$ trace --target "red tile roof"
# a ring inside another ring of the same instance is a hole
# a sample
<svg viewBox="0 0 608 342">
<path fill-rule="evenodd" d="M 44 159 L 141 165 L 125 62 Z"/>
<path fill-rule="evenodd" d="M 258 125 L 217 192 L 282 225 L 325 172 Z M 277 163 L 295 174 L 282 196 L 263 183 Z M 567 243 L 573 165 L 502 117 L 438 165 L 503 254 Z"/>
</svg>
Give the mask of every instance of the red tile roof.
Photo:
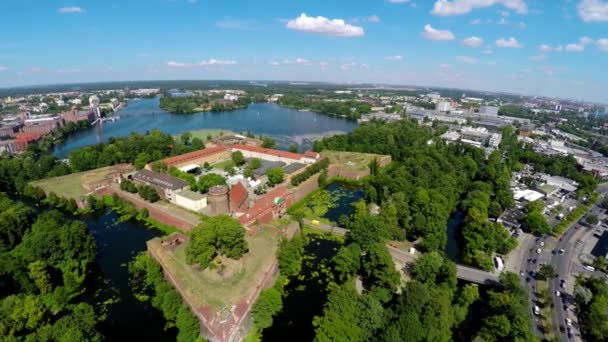
<svg viewBox="0 0 608 342">
<path fill-rule="evenodd" d="M 35 132 L 24 132 L 16 134 L 15 139 L 18 142 L 28 142 L 35 141 L 46 135 L 46 133 L 38 131 L 33 131 Z"/>
<path fill-rule="evenodd" d="M 275 198 L 282 198 L 284 201 L 289 193 L 287 188 L 283 186 L 278 187 L 273 189 L 256 201 L 254 205 L 242 215 L 239 219 L 242 224 L 254 221 L 258 216 L 267 210 L 275 206 Z"/>
<path fill-rule="evenodd" d="M 218 145 L 218 146 L 211 147 L 196 151 L 168 158 L 161 160 L 168 166 L 175 166 L 173 165 L 184 163 L 201 158 L 224 152 L 228 150 L 225 146 Z"/>
<path fill-rule="evenodd" d="M 229 192 L 229 196 L 230 206 L 233 211 L 238 210 L 244 203 L 248 196 L 248 190 L 244 187 L 242 183 L 239 182 L 231 188 Z"/>
<path fill-rule="evenodd" d="M 305 156 L 295 153 L 277 150 L 248 145 L 238 144 L 232 145 L 233 149 L 238 149 L 247 151 L 260 153 L 275 156 L 290 159 L 299 160 Z"/>
<path fill-rule="evenodd" d="M 316 152 L 311 151 L 307 150 L 306 152 L 305 150 L 304 156 L 310 158 L 317 159 L 319 156 L 320 155 Z"/>
</svg>

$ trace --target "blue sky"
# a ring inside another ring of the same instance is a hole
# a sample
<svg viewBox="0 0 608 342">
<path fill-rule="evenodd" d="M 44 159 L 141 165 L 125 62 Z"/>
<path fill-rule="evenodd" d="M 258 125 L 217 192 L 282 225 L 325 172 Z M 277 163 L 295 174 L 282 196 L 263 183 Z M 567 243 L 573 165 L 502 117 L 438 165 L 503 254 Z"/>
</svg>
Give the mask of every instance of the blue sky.
<svg viewBox="0 0 608 342">
<path fill-rule="evenodd" d="M 605 89 L 608 72 L 608 0 L 360 0 L 356 1 L 280 0 L 69 0 L 3 0 L 0 24 L 0 87 L 87 81 L 181 79 L 248 79 L 386 83 L 454 87 L 544 95 L 608 102 L 608 93 Z"/>
</svg>

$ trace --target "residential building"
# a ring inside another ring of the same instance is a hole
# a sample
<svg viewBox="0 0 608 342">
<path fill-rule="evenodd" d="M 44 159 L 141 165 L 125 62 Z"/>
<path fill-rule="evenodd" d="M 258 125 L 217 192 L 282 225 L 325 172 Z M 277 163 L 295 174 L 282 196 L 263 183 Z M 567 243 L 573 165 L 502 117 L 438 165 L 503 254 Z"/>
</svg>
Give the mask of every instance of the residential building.
<svg viewBox="0 0 608 342">
<path fill-rule="evenodd" d="M 204 209 L 207 205 L 207 196 L 190 190 L 183 190 L 175 193 L 174 203 L 177 205 L 189 210 L 198 212 Z"/>
</svg>

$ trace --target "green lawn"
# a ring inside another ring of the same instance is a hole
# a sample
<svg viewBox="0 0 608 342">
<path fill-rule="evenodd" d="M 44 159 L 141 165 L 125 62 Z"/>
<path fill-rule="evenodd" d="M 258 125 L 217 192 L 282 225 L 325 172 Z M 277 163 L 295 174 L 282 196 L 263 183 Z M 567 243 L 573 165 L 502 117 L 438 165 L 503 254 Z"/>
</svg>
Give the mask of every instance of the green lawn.
<svg viewBox="0 0 608 342">
<path fill-rule="evenodd" d="M 320 153 L 322 158 L 329 158 L 331 164 L 338 165 L 354 171 L 360 171 L 367 170 L 371 161 L 375 159 L 379 160 L 385 156 L 377 154 L 373 154 L 352 152 L 334 151 L 329 150 L 325 150 Z"/>
<path fill-rule="evenodd" d="M 223 170 L 228 166 L 234 166 L 234 162 L 230 159 L 212 165 L 212 168 Z"/>
<path fill-rule="evenodd" d="M 87 184 L 95 183 L 103 180 L 114 171 L 114 168 L 110 166 L 89 171 L 81 172 L 63 176 L 44 179 L 30 183 L 33 186 L 38 187 L 45 191 L 47 194 L 53 192 L 60 197 L 71 199 L 79 199 L 89 192 L 85 186 Z"/>
<path fill-rule="evenodd" d="M 252 294 L 265 272 L 274 260 L 280 237 L 270 229 L 259 232 L 255 237 L 246 236 L 250 251 L 238 261 L 222 258 L 225 269 L 221 272 L 219 268 L 202 270 L 194 266 L 188 265 L 185 260 L 186 245 L 179 246 L 172 250 L 161 247 L 159 237 L 150 242 L 150 247 L 154 249 L 162 260 L 162 263 L 168 267 L 167 272 L 171 274 L 185 292 L 182 294 L 197 306 L 208 306 L 215 310 L 228 306 Z"/>
</svg>

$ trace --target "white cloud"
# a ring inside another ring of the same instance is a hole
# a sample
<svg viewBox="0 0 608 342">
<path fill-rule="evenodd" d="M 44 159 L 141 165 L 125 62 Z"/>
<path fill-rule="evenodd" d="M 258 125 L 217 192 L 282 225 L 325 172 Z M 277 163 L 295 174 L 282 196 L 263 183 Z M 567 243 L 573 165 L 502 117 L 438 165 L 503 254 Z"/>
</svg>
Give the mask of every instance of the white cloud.
<svg viewBox="0 0 608 342">
<path fill-rule="evenodd" d="M 547 52 L 556 51 L 563 51 L 563 46 L 561 45 L 555 46 L 551 46 L 546 44 L 542 44 L 537 48 L 541 51 Z"/>
<path fill-rule="evenodd" d="M 538 54 L 540 55 L 535 55 L 530 57 L 529 59 L 537 62 L 545 60 L 547 57 L 547 56 L 543 54 Z"/>
<path fill-rule="evenodd" d="M 593 43 L 593 39 L 592 39 L 588 37 L 584 36 L 580 38 L 579 41 L 581 44 L 586 45 Z"/>
<path fill-rule="evenodd" d="M 399 55 L 394 55 L 392 56 L 385 56 L 384 58 L 385 60 L 394 61 L 399 61 L 403 59 L 403 56 Z"/>
<path fill-rule="evenodd" d="M 520 21 L 517 26 L 521 29 L 525 29 L 527 26 L 525 22 L 521 21 Z"/>
<path fill-rule="evenodd" d="M 269 64 L 274 66 L 278 66 L 281 65 L 281 62 L 275 61 L 270 61 Z"/>
<path fill-rule="evenodd" d="M 170 61 L 166 65 L 173 68 L 189 68 L 205 66 L 226 65 L 233 65 L 237 64 L 237 62 L 233 60 L 223 60 L 213 59 L 213 58 L 208 60 L 204 60 L 198 63 L 189 64 L 180 62 Z"/>
<path fill-rule="evenodd" d="M 144 58 L 150 57 L 150 54 L 145 52 L 140 52 L 142 53 L 138 53 L 137 56 L 137 57 Z"/>
<path fill-rule="evenodd" d="M 527 6 L 524 0 L 455 0 L 451 1 L 445 0 L 437 0 L 434 4 L 431 14 L 439 16 L 445 16 L 462 15 L 468 13 L 477 8 L 489 7 L 497 4 L 501 4 L 508 9 L 513 10 L 520 14 L 524 14 L 527 13 Z"/>
<path fill-rule="evenodd" d="M 509 24 L 509 20 L 508 22 L 504 17 L 500 17 L 502 18 L 496 23 L 499 25 L 505 25 Z"/>
<path fill-rule="evenodd" d="M 424 30 L 422 33 L 423 37 L 430 40 L 443 41 L 445 41 L 454 40 L 455 38 L 454 34 L 451 31 L 447 30 L 439 30 L 434 28 L 429 24 L 428 24 L 424 26 Z"/>
<path fill-rule="evenodd" d="M 348 70 L 358 65 L 354 62 L 350 62 L 348 63 L 343 64 L 339 67 L 343 70 Z"/>
<path fill-rule="evenodd" d="M 482 45 L 483 44 L 483 40 L 482 38 L 473 36 L 474 37 L 469 37 L 464 39 L 462 42 L 465 46 L 476 48 Z"/>
<path fill-rule="evenodd" d="M 298 17 L 288 21 L 286 27 L 290 29 L 304 32 L 343 37 L 359 37 L 364 35 L 364 31 L 362 27 L 347 24 L 343 19 L 330 19 L 320 16 L 314 17 L 310 17 L 303 13 Z"/>
<path fill-rule="evenodd" d="M 232 60 L 219 60 L 215 59 L 211 58 L 213 59 L 205 60 L 201 61 L 200 64 L 201 66 L 210 65 L 236 65 L 237 63 L 236 61 Z"/>
<path fill-rule="evenodd" d="M 584 45 L 571 43 L 572 44 L 567 44 L 565 47 L 565 51 L 572 52 L 580 52 L 584 51 Z"/>
<path fill-rule="evenodd" d="M 601 38 L 596 41 L 596 44 L 600 50 L 604 51 L 608 51 L 608 38 Z"/>
<path fill-rule="evenodd" d="M 369 16 L 365 19 L 367 22 L 376 23 L 380 22 L 380 20 L 379 16 L 375 15 L 370 15 L 372 16 Z"/>
<path fill-rule="evenodd" d="M 311 63 L 307 60 L 299 57 L 297 59 L 296 57 L 295 63 L 298 64 L 307 64 Z"/>
<path fill-rule="evenodd" d="M 468 64 L 476 64 L 480 61 L 477 59 L 472 57 L 466 56 L 459 56 L 455 57 L 461 62 Z"/>
<path fill-rule="evenodd" d="M 411 1 L 412 0 L 386 0 L 390 3 L 398 4 L 403 3 L 407 3 Z"/>
<path fill-rule="evenodd" d="M 0 66 L 0 72 L 8 70 L 8 68 L 3 66 Z"/>
<path fill-rule="evenodd" d="M 523 46 L 518 40 L 513 37 L 511 37 L 507 39 L 502 38 L 498 39 L 495 43 L 497 47 L 504 48 L 522 48 Z"/>
<path fill-rule="evenodd" d="M 440 68 L 445 69 L 451 68 L 451 65 L 446 63 L 443 63 L 439 65 Z"/>
<path fill-rule="evenodd" d="M 475 25 L 477 25 L 481 23 L 481 19 L 479 18 L 477 18 L 473 20 L 470 23 L 470 24 Z"/>
<path fill-rule="evenodd" d="M 70 13 L 85 13 L 86 11 L 86 10 L 80 7 L 63 7 L 58 9 L 58 12 L 61 13 L 65 14 Z"/>
<path fill-rule="evenodd" d="M 481 52 L 486 55 L 490 55 L 493 54 L 493 50 L 489 49 L 486 49 Z"/>
<path fill-rule="evenodd" d="M 608 21 L 608 2 L 601 0 L 584 0 L 579 3 L 578 8 L 578 13 L 581 19 L 586 22 L 604 22 Z"/>
</svg>

